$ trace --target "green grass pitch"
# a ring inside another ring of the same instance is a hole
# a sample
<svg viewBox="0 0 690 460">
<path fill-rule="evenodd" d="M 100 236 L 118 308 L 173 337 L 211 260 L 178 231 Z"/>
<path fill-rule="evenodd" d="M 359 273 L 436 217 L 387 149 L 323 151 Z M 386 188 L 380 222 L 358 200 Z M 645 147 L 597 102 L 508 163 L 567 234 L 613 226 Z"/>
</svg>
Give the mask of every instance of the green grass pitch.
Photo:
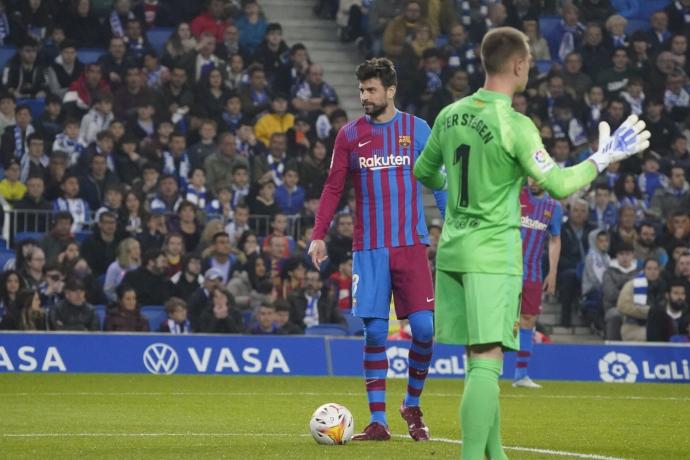
<svg viewBox="0 0 690 460">
<path fill-rule="evenodd" d="M 311 412 L 322 403 L 337 402 L 346 405 L 354 414 L 356 430 L 369 422 L 363 380 L 352 378 L 90 375 L 0 375 L 0 458 L 120 458 L 355 459 L 437 459 L 460 458 L 458 406 L 463 386 L 462 380 L 429 380 L 421 402 L 434 442 L 415 443 L 409 439 L 397 410 L 404 392 L 405 380 L 388 380 L 388 415 L 395 438 L 388 443 L 353 443 L 343 446 L 318 446 L 307 433 Z M 512 389 L 507 381 L 501 383 L 503 439 L 511 459 L 588 458 L 663 459 L 690 459 L 690 385 L 650 384 L 629 385 L 619 384 L 545 382 L 542 390 Z"/>
</svg>

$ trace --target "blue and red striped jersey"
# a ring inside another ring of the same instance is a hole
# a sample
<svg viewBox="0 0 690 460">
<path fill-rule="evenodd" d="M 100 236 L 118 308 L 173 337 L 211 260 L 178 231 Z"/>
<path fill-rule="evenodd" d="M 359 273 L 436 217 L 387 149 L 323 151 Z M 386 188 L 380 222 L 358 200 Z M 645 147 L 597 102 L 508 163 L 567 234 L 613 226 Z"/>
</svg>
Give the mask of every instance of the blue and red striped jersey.
<svg viewBox="0 0 690 460">
<path fill-rule="evenodd" d="M 543 197 L 538 198 L 531 194 L 526 186 L 520 193 L 521 217 L 521 233 L 523 249 L 523 281 L 542 282 L 542 272 L 541 263 L 545 242 L 545 236 L 547 231 L 553 236 L 559 236 L 561 231 L 562 216 L 562 208 L 560 203 L 545 193 Z"/>
<path fill-rule="evenodd" d="M 413 177 L 413 166 L 424 147 L 431 130 L 425 121 L 410 114 L 398 111 L 393 119 L 385 123 L 374 123 L 366 114 L 343 126 L 336 137 L 329 175 L 322 193 L 313 233 L 313 239 L 324 239 L 336 209 L 348 175 L 351 176 L 356 196 L 355 224 L 352 250 L 366 250 L 384 247 L 395 247 L 419 244 L 428 244 L 428 231 L 425 223 L 422 200 L 422 185 Z"/>
</svg>

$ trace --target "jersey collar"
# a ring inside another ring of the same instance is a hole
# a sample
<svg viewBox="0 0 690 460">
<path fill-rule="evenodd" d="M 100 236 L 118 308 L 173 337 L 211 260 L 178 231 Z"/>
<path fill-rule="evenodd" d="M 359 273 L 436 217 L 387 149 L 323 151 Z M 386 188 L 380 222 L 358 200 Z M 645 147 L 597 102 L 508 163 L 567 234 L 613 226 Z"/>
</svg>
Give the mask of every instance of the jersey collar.
<svg viewBox="0 0 690 460">
<path fill-rule="evenodd" d="M 497 92 L 485 89 L 486 88 L 480 88 L 476 93 L 477 96 L 484 100 L 497 101 L 503 101 L 509 103 L 507 104 L 512 104 L 511 98 L 504 94 Z"/>
</svg>

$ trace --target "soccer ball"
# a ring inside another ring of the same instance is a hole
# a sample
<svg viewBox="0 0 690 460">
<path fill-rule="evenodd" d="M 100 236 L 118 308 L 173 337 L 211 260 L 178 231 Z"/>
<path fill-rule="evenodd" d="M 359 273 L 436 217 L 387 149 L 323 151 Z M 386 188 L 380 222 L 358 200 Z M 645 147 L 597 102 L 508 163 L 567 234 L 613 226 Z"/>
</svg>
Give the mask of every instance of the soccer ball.
<svg viewBox="0 0 690 460">
<path fill-rule="evenodd" d="M 354 426 L 354 422 L 351 412 L 345 407 L 336 403 L 327 403 L 316 409 L 311 418 L 310 423 L 310 431 L 315 441 L 320 444 L 331 445 L 340 445 L 349 442 L 353 434 Z"/>
</svg>

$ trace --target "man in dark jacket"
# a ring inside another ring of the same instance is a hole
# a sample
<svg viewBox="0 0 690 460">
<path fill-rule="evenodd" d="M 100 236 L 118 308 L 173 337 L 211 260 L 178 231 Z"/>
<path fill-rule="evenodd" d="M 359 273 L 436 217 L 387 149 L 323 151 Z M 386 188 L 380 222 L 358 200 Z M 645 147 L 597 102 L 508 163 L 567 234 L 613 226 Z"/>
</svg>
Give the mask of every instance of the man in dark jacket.
<svg viewBox="0 0 690 460">
<path fill-rule="evenodd" d="M 198 288 L 191 296 L 188 301 L 188 317 L 193 331 L 198 332 L 200 329 L 200 320 L 203 314 L 211 309 L 213 292 L 222 285 L 222 275 L 221 271 L 215 268 L 209 268 L 205 273 L 203 286 Z"/>
<path fill-rule="evenodd" d="M 117 177 L 107 167 L 107 160 L 105 156 L 100 154 L 96 154 L 91 157 L 89 174 L 79 178 L 79 196 L 85 200 L 91 209 L 98 210 L 103 204 L 105 190 L 107 185 L 118 183 Z"/>
<path fill-rule="evenodd" d="M 570 328 L 572 307 L 579 296 L 580 286 L 578 271 L 584 262 L 589 247 L 588 236 L 595 227 L 587 222 L 588 214 L 588 203 L 583 200 L 577 200 L 572 205 L 568 221 L 563 227 L 561 235 L 562 245 L 558 268 L 558 278 L 557 282 L 559 299 L 562 304 L 562 310 L 561 325 Z"/>
<path fill-rule="evenodd" d="M 100 321 L 93 306 L 85 301 L 85 288 L 82 281 L 75 279 L 69 279 L 65 286 L 65 299 L 58 303 L 55 307 L 50 310 L 49 317 L 49 322 L 51 330 L 100 331 Z"/>
<path fill-rule="evenodd" d="M 293 291 L 288 297 L 288 301 L 290 305 L 290 322 L 299 327 L 303 332 L 306 327 L 322 324 L 337 324 L 346 325 L 345 320 L 340 313 L 337 303 L 337 299 L 330 290 L 324 288 L 323 283 L 317 270 L 310 269 L 306 274 L 305 287 Z"/>
<path fill-rule="evenodd" d="M 117 234 L 117 218 L 115 214 L 109 211 L 105 211 L 100 214 L 96 230 L 82 243 L 81 252 L 91 268 L 94 276 L 98 277 L 104 274 L 107 270 L 109 265 L 115 260 L 117 248 L 120 240 Z"/>
<path fill-rule="evenodd" d="M 166 278 L 163 274 L 167 265 L 167 259 L 165 255 L 162 251 L 153 249 L 145 252 L 142 258 L 142 265 L 135 270 L 128 272 L 123 279 L 121 284 L 133 287 L 136 292 L 139 305 L 163 305 L 171 296 L 169 284 Z"/>
<path fill-rule="evenodd" d="M 35 175 L 28 178 L 26 184 L 27 190 L 23 198 L 17 201 L 14 206 L 15 210 L 22 210 L 27 211 L 24 213 L 20 212 L 16 214 L 16 229 L 17 233 L 27 231 L 45 231 L 48 227 L 48 214 L 46 211 L 52 211 L 52 205 L 43 195 L 45 188 L 44 180 L 42 176 Z M 33 213 L 30 211 L 39 211 L 39 213 Z"/>
<path fill-rule="evenodd" d="M 648 314 L 646 330 L 647 341 L 668 342 L 673 335 L 684 334 L 682 326 L 690 319 L 690 313 L 686 298 L 685 281 L 682 279 L 674 279 L 669 284 L 666 295 L 667 301 L 663 307 L 657 306 L 650 309 Z"/>
</svg>

